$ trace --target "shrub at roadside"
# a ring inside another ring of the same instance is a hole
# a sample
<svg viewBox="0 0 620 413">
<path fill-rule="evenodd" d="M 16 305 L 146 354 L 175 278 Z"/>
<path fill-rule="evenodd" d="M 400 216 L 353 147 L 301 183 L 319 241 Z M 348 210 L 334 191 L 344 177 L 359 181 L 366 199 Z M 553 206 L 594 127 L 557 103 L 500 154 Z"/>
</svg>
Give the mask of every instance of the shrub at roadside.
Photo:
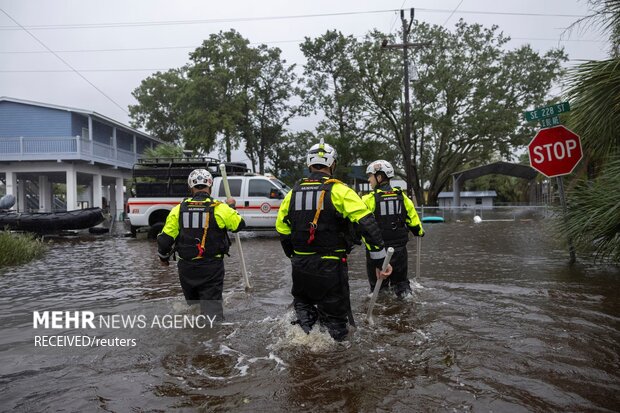
<svg viewBox="0 0 620 413">
<path fill-rule="evenodd" d="M 6 231 L 0 231 L 0 267 L 22 264 L 26 263 L 43 255 L 46 249 L 45 243 L 31 234 L 19 234 Z"/>
</svg>

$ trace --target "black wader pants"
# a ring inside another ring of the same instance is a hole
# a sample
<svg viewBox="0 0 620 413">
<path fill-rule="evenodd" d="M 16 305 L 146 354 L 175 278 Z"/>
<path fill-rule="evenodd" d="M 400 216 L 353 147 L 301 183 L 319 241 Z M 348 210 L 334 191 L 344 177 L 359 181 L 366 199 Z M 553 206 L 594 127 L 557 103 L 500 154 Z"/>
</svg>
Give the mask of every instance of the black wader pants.
<svg viewBox="0 0 620 413">
<path fill-rule="evenodd" d="M 394 253 L 390 261 L 393 269 L 392 274 L 386 279 L 384 279 L 381 285 L 381 291 L 388 291 L 390 286 L 396 295 L 399 297 L 411 292 L 410 283 L 408 279 L 408 254 L 406 246 L 394 247 Z M 377 281 L 376 276 L 375 267 L 370 260 L 369 252 L 366 252 L 366 260 L 367 274 L 370 285 L 371 292 L 373 291 Z"/>
<path fill-rule="evenodd" d="M 305 332 L 309 333 L 316 321 L 327 328 L 331 336 L 337 341 L 341 341 L 345 339 L 348 333 L 347 324 L 349 320 L 353 324 L 350 302 L 348 278 L 348 270 L 346 259 L 341 257 L 324 258 L 317 254 L 308 256 L 296 255 L 292 258 L 292 276 L 293 280 L 292 293 L 294 300 L 294 307 L 298 318 L 298 322 Z"/>
<path fill-rule="evenodd" d="M 222 258 L 205 258 L 198 260 L 179 260 L 178 265 L 179 277 L 186 301 L 190 305 L 196 304 L 200 303 L 201 313 L 206 316 L 215 317 L 215 320 L 219 322 L 223 321 L 223 310 L 222 301 L 223 285 L 225 270 Z"/>
</svg>

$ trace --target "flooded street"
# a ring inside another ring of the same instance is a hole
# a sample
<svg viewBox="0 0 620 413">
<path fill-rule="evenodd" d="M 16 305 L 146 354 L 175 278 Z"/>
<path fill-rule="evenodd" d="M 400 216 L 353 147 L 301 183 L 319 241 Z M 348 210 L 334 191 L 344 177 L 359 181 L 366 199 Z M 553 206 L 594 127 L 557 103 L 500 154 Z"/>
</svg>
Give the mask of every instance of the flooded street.
<svg viewBox="0 0 620 413">
<path fill-rule="evenodd" d="M 243 288 L 235 245 L 226 261 L 225 304 L 226 325 L 217 329 L 171 329 L 135 328 L 105 331 L 68 329 L 69 333 L 135 339 L 135 347 L 43 348 L 34 346 L 34 335 L 59 333 L 33 329 L 33 312 L 51 309 L 93 311 L 97 314 L 152 314 L 164 311 L 191 315 L 183 300 L 175 265 L 161 268 L 156 257 L 156 244 L 152 241 L 110 237 L 53 241 L 45 257 L 28 265 L 0 269 L 0 411 L 210 411 L 349 411 L 353 412 L 470 411 L 520 412 L 535 411 L 620 412 L 620 270 L 579 264 L 569 269 L 566 249 L 546 232 L 544 220 L 509 221 L 489 221 L 476 225 L 471 221 L 424 225 L 428 234 L 422 239 L 421 273 L 414 287 L 415 299 L 405 302 L 392 297 L 380 297 L 375 312 L 376 325 L 371 327 L 364 321 L 369 292 L 363 251 L 357 246 L 349 260 L 352 305 L 357 327 L 349 342 L 337 345 L 326 333 L 314 332 L 308 337 L 289 323 L 293 319 L 289 260 L 283 254 L 276 234 L 243 234 L 242 241 L 253 290 L 247 294 Z M 416 270 L 416 240 L 409 242 L 409 276 Z"/>
</svg>

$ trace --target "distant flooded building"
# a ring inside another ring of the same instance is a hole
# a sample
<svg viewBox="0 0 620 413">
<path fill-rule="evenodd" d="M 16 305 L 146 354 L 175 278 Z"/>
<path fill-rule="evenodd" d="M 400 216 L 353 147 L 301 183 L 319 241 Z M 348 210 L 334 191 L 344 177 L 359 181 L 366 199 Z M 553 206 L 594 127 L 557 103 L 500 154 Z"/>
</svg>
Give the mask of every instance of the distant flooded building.
<svg viewBox="0 0 620 413">
<path fill-rule="evenodd" d="M 454 206 L 459 207 L 486 208 L 492 208 L 494 204 L 494 200 L 497 196 L 496 191 L 491 190 L 489 191 L 464 191 L 460 192 L 460 205 L 454 205 Z M 440 192 L 438 195 L 438 203 L 440 207 L 453 207 L 454 192 Z"/>
<path fill-rule="evenodd" d="M 146 149 L 160 144 L 160 140 L 121 123 L 92 111 L 4 97 L 0 97 L 0 179 L 4 185 L 4 192 L 14 195 L 17 199 L 16 209 L 20 212 L 33 211 L 46 212 L 93 207 L 108 208 L 118 218 L 124 207 L 124 181 L 131 178 L 131 170 L 138 157 Z M 64 191 L 59 191 L 58 184 L 64 184 Z"/>
</svg>

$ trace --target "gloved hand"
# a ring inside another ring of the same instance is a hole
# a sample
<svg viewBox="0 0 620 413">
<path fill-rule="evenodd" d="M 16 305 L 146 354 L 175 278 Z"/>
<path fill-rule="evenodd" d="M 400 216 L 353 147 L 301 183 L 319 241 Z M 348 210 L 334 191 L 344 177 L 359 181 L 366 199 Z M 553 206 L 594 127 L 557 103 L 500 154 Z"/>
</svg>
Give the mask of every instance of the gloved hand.
<svg viewBox="0 0 620 413">
<path fill-rule="evenodd" d="M 294 254 L 294 249 L 289 235 L 282 235 L 281 233 L 280 237 L 281 245 L 285 254 L 288 258 L 292 258 Z"/>
<path fill-rule="evenodd" d="M 420 237 L 424 237 L 425 233 L 423 229 L 420 225 L 415 225 L 417 226 L 409 227 L 409 228 L 413 235 L 416 236 Z"/>
<path fill-rule="evenodd" d="M 160 260 L 160 264 L 163 266 L 169 266 L 169 262 L 170 254 L 162 254 L 162 253 L 158 251 L 158 256 Z"/>
</svg>

